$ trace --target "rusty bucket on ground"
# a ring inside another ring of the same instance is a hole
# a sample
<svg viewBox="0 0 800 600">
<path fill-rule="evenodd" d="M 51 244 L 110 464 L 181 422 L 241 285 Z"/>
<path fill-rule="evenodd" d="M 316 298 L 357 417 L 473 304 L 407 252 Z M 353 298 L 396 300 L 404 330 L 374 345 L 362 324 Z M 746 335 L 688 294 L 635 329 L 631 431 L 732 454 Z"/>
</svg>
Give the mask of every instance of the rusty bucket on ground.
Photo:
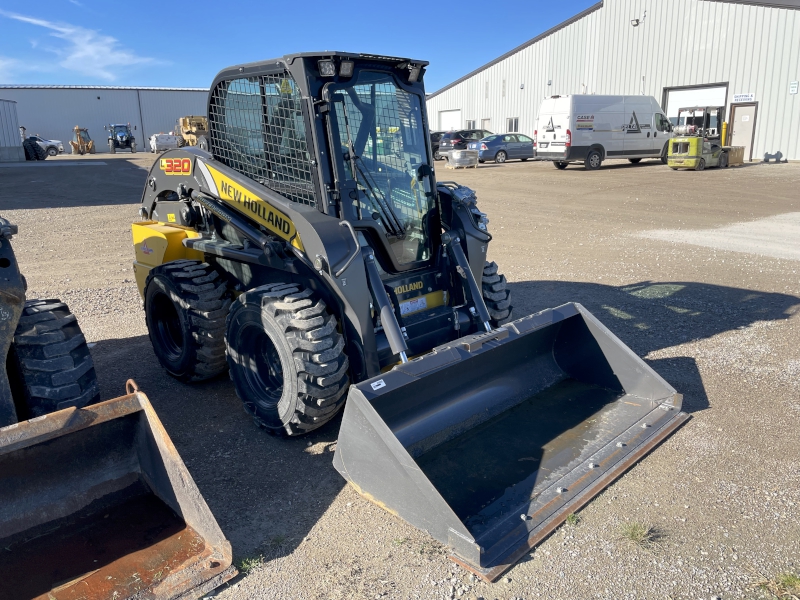
<svg viewBox="0 0 800 600">
<path fill-rule="evenodd" d="M 130 598 L 156 600 L 197 598 L 235 576 L 230 546 L 145 395 L 129 382 L 127 395 L 81 409 L 70 408 L 0 429 L 0 599 L 9 600 L 47 599 L 120 600 Z"/>
<path fill-rule="evenodd" d="M 449 546 L 453 560 L 488 581 L 493 581 L 562 523 L 569 514 L 580 508 L 689 418 L 680 410 L 683 397 L 579 304 L 567 304 L 513 322 L 493 332 L 465 337 L 350 388 L 334 460 L 335 467 L 361 494 Z"/>
</svg>

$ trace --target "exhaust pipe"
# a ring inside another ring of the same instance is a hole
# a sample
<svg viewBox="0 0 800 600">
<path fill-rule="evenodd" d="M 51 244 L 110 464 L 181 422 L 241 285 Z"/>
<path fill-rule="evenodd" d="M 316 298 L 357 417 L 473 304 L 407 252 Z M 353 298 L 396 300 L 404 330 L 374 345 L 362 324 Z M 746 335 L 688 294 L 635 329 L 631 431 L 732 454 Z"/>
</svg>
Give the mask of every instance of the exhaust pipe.
<svg viewBox="0 0 800 600">
<path fill-rule="evenodd" d="M 132 599 L 164 600 L 197 598 L 237 575 L 229 545 L 146 396 L 129 380 L 125 396 L 80 409 L 71 408 L 0 428 L 0 597 L 5 600 Z"/>
<path fill-rule="evenodd" d="M 461 338 L 350 388 L 334 459 L 335 468 L 364 496 L 449 546 L 453 560 L 487 581 L 494 581 L 566 519 L 567 515 L 582 507 L 689 418 L 680 410 L 683 397 L 579 304 L 568 304 L 517 320 L 494 331 Z"/>
</svg>

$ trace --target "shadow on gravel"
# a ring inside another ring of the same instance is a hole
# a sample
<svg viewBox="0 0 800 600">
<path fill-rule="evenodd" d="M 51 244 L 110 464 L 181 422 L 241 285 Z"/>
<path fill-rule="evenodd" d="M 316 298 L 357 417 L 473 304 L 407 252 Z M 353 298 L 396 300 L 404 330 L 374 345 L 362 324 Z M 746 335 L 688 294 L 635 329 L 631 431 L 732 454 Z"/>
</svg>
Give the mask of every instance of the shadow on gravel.
<svg viewBox="0 0 800 600">
<path fill-rule="evenodd" d="M 800 308 L 800 298 L 788 294 L 771 293 L 693 282 L 675 282 L 663 283 L 649 281 L 618 287 L 586 282 L 529 281 L 508 284 L 512 292 L 515 318 L 569 302 L 580 302 L 640 357 L 652 352 L 700 339 L 706 339 L 723 332 L 746 327 L 758 321 L 786 320 Z M 708 399 L 694 358 L 688 356 L 647 360 L 649 364 L 684 396 L 684 411 L 693 412 L 709 407 Z"/>
<path fill-rule="evenodd" d="M 266 561 L 289 554 L 297 547 L 344 487 L 345 482 L 331 464 L 340 425 L 340 417 L 302 438 L 276 438 L 259 429 L 246 414 L 227 375 L 200 384 L 186 385 L 171 378 L 158 364 L 147 335 L 132 338 L 100 341 L 91 349 L 100 382 L 102 400 L 123 395 L 125 379 L 133 378 L 150 400 L 223 531 L 232 544 L 235 563 L 263 556 Z"/>
<path fill-rule="evenodd" d="M 196 385 L 184 385 L 169 377 L 156 361 L 147 335 L 127 339 L 99 341 L 92 350 L 104 400 L 123 394 L 125 380 L 133 377 L 149 398 L 225 534 L 232 543 L 236 562 L 263 556 L 266 561 L 289 554 L 303 541 L 346 484 L 331 464 L 341 418 L 302 438 L 277 439 L 258 429 L 245 413 L 227 376 Z M 511 283 L 517 317 L 570 301 L 581 302 L 638 355 L 767 320 L 786 319 L 800 303 L 798 297 L 694 283 L 667 283 L 645 282 L 623 287 L 552 281 Z M 685 356 L 650 360 L 651 366 L 685 396 L 684 409 L 692 413 L 708 407 L 708 400 L 694 358 Z"/>
<path fill-rule="evenodd" d="M 138 204 L 141 200 L 148 170 L 130 160 L 107 160 L 105 165 L 67 165 L 50 168 L 4 168 L 2 172 L 3 185 L 0 189 L 0 212 L 7 210 L 80 207 L 128 204 Z M 131 208 L 131 221 L 136 219 L 136 210 Z"/>
</svg>

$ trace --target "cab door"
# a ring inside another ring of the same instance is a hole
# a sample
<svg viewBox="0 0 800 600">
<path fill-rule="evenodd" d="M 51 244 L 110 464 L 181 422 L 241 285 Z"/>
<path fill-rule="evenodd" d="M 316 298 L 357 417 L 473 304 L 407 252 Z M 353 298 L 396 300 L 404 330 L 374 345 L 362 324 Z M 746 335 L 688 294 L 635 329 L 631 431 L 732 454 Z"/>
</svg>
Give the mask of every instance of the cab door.
<svg viewBox="0 0 800 600">
<path fill-rule="evenodd" d="M 672 136 L 672 125 L 668 118 L 663 113 L 655 113 L 653 119 L 653 146 L 654 154 L 661 154 L 668 141 Z"/>
</svg>

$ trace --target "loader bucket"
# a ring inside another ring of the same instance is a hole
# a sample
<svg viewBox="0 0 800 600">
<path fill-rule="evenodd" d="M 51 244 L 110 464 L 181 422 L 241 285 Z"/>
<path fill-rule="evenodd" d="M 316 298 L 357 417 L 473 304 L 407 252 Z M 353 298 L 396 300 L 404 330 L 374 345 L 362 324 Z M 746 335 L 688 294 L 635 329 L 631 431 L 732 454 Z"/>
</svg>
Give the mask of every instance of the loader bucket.
<svg viewBox="0 0 800 600">
<path fill-rule="evenodd" d="M 145 395 L 129 383 L 128 395 L 80 409 L 70 408 L 0 429 L 0 598 L 7 600 L 97 600 L 197 598 L 236 575 L 228 543 Z"/>
<path fill-rule="evenodd" d="M 513 322 L 493 332 L 462 338 L 350 389 L 333 464 L 358 492 L 449 546 L 452 559 L 489 582 L 496 579 L 565 520 L 664 439 L 689 417 L 679 409 L 683 397 L 579 304 L 567 304 Z"/>
</svg>

